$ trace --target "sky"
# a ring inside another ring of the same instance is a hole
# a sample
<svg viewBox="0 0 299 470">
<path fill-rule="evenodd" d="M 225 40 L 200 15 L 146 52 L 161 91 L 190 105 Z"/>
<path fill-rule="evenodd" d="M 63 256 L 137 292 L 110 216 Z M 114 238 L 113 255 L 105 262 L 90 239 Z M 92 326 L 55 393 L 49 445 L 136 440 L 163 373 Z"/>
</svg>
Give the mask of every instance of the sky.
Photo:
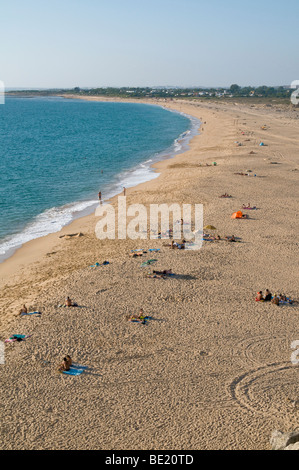
<svg viewBox="0 0 299 470">
<path fill-rule="evenodd" d="M 6 88 L 33 88 L 114 87 L 176 86 L 185 87 L 227 87 L 235 83 L 241 86 L 269 86 L 290 85 L 292 81 L 299 80 L 299 0 L 138 0 L 0 0 L 0 81 L 4 82 Z"/>
</svg>

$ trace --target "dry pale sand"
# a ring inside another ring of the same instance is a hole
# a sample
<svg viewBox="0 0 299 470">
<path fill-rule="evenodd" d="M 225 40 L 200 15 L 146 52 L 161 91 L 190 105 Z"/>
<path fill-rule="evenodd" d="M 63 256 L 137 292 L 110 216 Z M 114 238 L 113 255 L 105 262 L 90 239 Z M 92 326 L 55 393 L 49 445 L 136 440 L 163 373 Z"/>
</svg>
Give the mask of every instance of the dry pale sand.
<svg viewBox="0 0 299 470">
<path fill-rule="evenodd" d="M 290 401 L 298 398 L 299 368 L 291 360 L 291 343 L 299 338 L 298 307 L 254 302 L 256 292 L 268 288 L 273 292 L 282 292 L 298 299 L 298 157 L 299 129 L 298 112 L 260 106 L 186 103 L 182 102 L 157 102 L 203 119 L 202 131 L 192 140 L 189 152 L 156 164 L 159 178 L 126 191 L 128 203 L 202 203 L 204 207 L 204 224 L 214 224 L 221 236 L 234 234 L 242 243 L 208 242 L 198 251 L 169 250 L 162 240 L 99 241 L 94 232 L 97 219 L 92 215 L 75 221 L 61 232 L 26 244 L 12 257 L 0 265 L 1 295 L 1 340 L 18 333 L 32 335 L 27 341 L 5 345 L 5 364 L 1 366 L 1 449 L 153 449 L 157 450 L 226 449 L 268 449 L 272 430 L 292 431 L 298 428 L 298 414 Z M 160 247 L 156 269 L 171 268 L 176 275 L 166 280 L 145 278 L 141 262 L 154 256 L 148 254 L 133 260 L 129 255 L 130 249 Z M 56 373 L 57 364 L 68 353 L 74 360 L 90 368 L 78 378 Z M 138 312 L 141 306 L 153 319 L 146 325 L 128 322 L 125 315 Z M 259 208 L 248 212 L 249 220 L 231 220 L 231 214 L 249 202 Z M 20 319 L 13 316 L 24 302 L 31 309 L 42 311 L 42 317 L 26 316 Z M 81 308 L 56 308 L 68 295 L 78 302 Z M 109 260 L 108 266 L 91 269 L 88 265 Z M 249 170 L 258 176 L 241 176 L 233 173 Z M 232 194 L 231 200 L 218 198 L 224 191 Z M 81 237 L 58 237 L 81 232 Z M 218 166 L 199 166 L 215 162 Z M 266 147 L 258 146 L 262 139 Z M 268 130 L 260 129 L 266 123 Z"/>
</svg>

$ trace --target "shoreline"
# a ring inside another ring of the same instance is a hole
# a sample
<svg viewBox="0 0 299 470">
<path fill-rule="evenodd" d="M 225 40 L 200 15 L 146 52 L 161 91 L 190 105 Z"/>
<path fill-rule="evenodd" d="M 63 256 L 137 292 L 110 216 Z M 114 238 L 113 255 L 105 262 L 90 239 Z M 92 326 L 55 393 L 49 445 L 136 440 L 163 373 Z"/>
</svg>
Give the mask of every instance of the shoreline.
<svg viewBox="0 0 299 470">
<path fill-rule="evenodd" d="M 7 235 L 8 241 L 15 238 L 24 235 L 29 228 L 37 223 L 36 219 L 47 212 L 56 209 L 60 211 L 69 206 L 71 220 L 63 224 L 61 228 L 53 232 L 46 233 L 36 237 L 33 233 L 31 238 L 10 248 L 4 253 L 0 255 L 0 265 L 13 256 L 21 248 L 27 243 L 37 239 L 45 237 L 53 233 L 60 233 L 63 228 L 71 225 L 76 220 L 85 216 L 94 214 L 97 206 L 97 202 L 90 199 L 83 199 L 85 200 L 76 201 L 57 207 L 51 208 L 44 212 L 35 216 L 33 220 L 24 227 L 23 231 L 14 235 Z M 171 110 L 162 105 L 150 103 L 140 103 L 159 107 L 175 113 L 183 115 L 189 119 L 190 123 L 190 129 L 180 134 L 174 141 L 171 147 L 163 150 L 158 154 L 151 157 L 152 164 L 147 167 L 147 176 L 141 178 L 139 182 L 126 186 L 128 189 L 144 182 L 148 182 L 157 177 L 154 164 L 160 161 L 169 159 L 181 154 L 188 150 L 190 139 L 197 134 L 200 126 L 200 122 L 194 122 L 198 120 L 194 116 L 190 116 L 175 109 Z M 125 175 L 129 174 L 131 179 L 142 165 L 143 168 L 147 161 L 139 163 L 136 167 L 124 171 L 123 179 L 120 179 L 119 186 L 123 186 Z M 108 203 L 114 197 L 121 194 L 116 188 L 108 193 L 103 202 Z M 69 99 L 78 99 L 71 96 L 62 96 L 58 98 Z M 80 206 L 86 206 L 82 209 L 76 209 Z M 106 100 L 98 99 L 99 102 L 104 102 Z M 122 100 L 120 102 L 126 103 L 128 101 Z M 180 149 L 175 149 L 178 144 Z M 87 99 L 83 101 L 91 101 Z"/>
<path fill-rule="evenodd" d="M 13 279 L 13 283 L 18 277 L 17 272 L 24 271 L 24 267 L 36 263 L 55 250 L 64 248 L 63 244 L 59 243 L 60 238 L 65 236 L 69 233 L 80 233 L 86 231 L 86 226 L 88 226 L 87 232 L 90 233 L 94 219 L 95 211 L 86 215 L 77 217 L 57 232 L 51 233 L 39 238 L 30 240 L 15 250 L 11 256 L 0 263 L 0 290 L 5 284 Z M 177 159 L 181 159 L 188 158 L 189 154 L 193 152 L 197 145 L 201 146 L 199 139 L 204 140 L 205 136 L 200 130 L 204 130 L 203 126 L 205 119 L 202 119 L 202 114 L 206 113 L 210 121 L 218 111 L 219 114 L 219 107 L 214 104 L 206 106 L 178 101 L 167 101 L 163 99 L 151 101 L 146 100 L 122 99 L 117 99 L 101 97 L 80 97 L 69 95 L 61 95 L 62 98 L 69 99 L 80 99 L 87 101 L 138 103 L 160 106 L 166 109 L 192 116 L 201 122 L 198 133 L 189 140 L 188 147 L 183 152 L 173 156 L 167 156 L 151 165 L 153 171 L 159 173 L 157 178 L 133 186 L 127 190 L 126 194 L 129 195 L 143 189 L 146 191 L 149 185 L 158 179 L 158 187 L 164 170 L 167 170 L 169 162 L 173 161 L 175 166 Z M 117 197 L 122 193 L 118 193 L 104 202 L 114 204 Z M 210 159 L 203 156 L 201 158 L 204 164 Z M 235 112 L 234 107 L 230 107 L 225 112 Z M 213 147 L 207 151 L 215 151 Z M 218 158 L 211 157 L 210 161 Z M 0 319 L 0 329 L 1 327 L 1 317 Z M 247 111 L 251 112 L 246 106 Z"/>
<path fill-rule="evenodd" d="M 30 272 L 35 269 L 35 265 L 40 265 L 38 269 L 47 272 L 47 256 L 51 257 L 61 250 L 64 251 L 63 237 L 65 237 L 69 234 L 86 232 L 88 237 L 93 237 L 95 224 L 95 212 L 92 213 L 75 219 L 65 226 L 59 231 L 28 241 L 14 251 L 14 253 L 0 264 L 0 291 L 8 286 L 9 289 L 19 284 L 23 285 L 23 278 L 26 278 L 26 271 Z M 188 146 L 189 148 L 176 155 L 167 157 L 154 163 L 151 167 L 153 171 L 159 173 L 157 178 L 136 185 L 130 188 L 126 192 L 127 196 L 141 189 L 145 189 L 155 181 L 161 178 L 161 175 L 168 165 L 168 161 L 175 161 L 180 158 L 193 151 L 194 141 L 201 137 L 200 128 L 198 128 L 198 133 L 189 140 Z M 138 103 L 161 106 L 169 110 L 190 115 L 185 110 L 184 103 L 166 103 L 156 99 L 154 102 L 145 100 L 119 100 L 116 102 L 123 102 Z M 12 313 L 17 306 L 19 301 L 15 301 L 11 303 L 4 302 L 4 306 L 0 304 L 0 308 L 9 314 L 4 316 L 10 318 L 8 325 L 13 319 Z M 80 97 L 79 99 L 90 101 L 115 101 L 108 98 L 88 97 Z M 0 315 L 0 330 L 7 325 L 7 318 L 3 319 Z M 35 288 L 31 295 L 26 294 L 26 298 L 29 303 L 35 298 Z M 117 197 L 121 194 L 117 194 L 105 202 L 115 204 Z M 201 121 L 198 114 L 195 113 L 190 116 Z M 67 95 L 66 98 L 71 99 L 77 99 L 72 96 Z M 186 110 L 194 111 L 188 105 Z M 42 280 L 47 284 L 52 282 Z M 39 293 L 40 288 L 36 289 Z M 75 269 L 80 268 L 77 265 Z"/>
<path fill-rule="evenodd" d="M 297 265 L 297 244 L 298 220 L 295 216 L 298 187 L 298 121 L 286 112 L 277 113 L 268 108 L 213 104 L 199 106 L 194 103 L 168 102 L 166 106 L 175 106 L 202 119 L 201 132 L 191 140 L 189 151 L 153 165 L 160 176 L 127 190 L 127 204 L 138 203 L 148 206 L 153 203 L 202 203 L 204 207 L 204 225 L 213 224 L 222 238 L 234 234 L 240 243 L 208 242 L 198 251 L 171 250 L 163 245 L 163 240 L 142 240 L 142 249 L 160 248 L 155 269 L 172 269 L 176 276 L 168 279 L 148 279 L 139 264 L 151 255 L 136 260 L 129 256 L 130 250 L 140 248 L 141 240 L 97 240 L 94 231 L 96 218 L 90 215 L 61 230 L 62 235 L 82 232 L 82 236 L 59 238 L 56 233 L 20 249 L 14 262 L 0 265 L 1 289 L 1 340 L 12 334 L 33 334 L 31 339 L 6 347 L 3 369 L 3 402 L 6 412 L 3 418 L 3 449 L 97 449 L 264 450 L 270 448 L 269 440 L 272 430 L 293 431 L 298 423 L 297 415 L 289 403 L 298 397 L 298 367 L 291 363 L 291 342 L 299 339 L 298 306 L 275 306 L 267 302 L 255 302 L 255 292 L 269 288 L 273 294 L 282 292 L 298 300 Z M 73 380 L 56 373 L 56 364 L 61 362 L 62 354 L 70 354 L 74 361 L 88 365 L 91 371 Z M 125 316 L 142 308 L 154 319 L 147 326 L 126 321 Z M 42 312 L 41 318 L 15 318 L 13 314 L 24 304 Z M 246 211 L 248 220 L 232 220 L 231 214 L 249 202 L 258 209 Z M 56 308 L 68 294 L 83 308 L 69 310 Z M 109 266 L 92 269 L 89 265 L 108 260 Z M 224 192 L 232 195 L 232 199 L 219 199 Z M 260 129 L 267 123 L 267 131 Z M 265 147 L 258 146 L 262 139 Z"/>
</svg>

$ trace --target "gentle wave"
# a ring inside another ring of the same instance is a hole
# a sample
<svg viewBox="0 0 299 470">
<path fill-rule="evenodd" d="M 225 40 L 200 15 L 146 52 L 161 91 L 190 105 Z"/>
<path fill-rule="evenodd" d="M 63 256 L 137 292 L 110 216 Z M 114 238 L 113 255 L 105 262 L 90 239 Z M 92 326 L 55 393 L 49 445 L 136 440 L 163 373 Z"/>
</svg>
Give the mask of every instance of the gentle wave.
<svg viewBox="0 0 299 470">
<path fill-rule="evenodd" d="M 27 225 L 22 232 L 5 237 L 0 245 L 0 259 L 4 259 L 11 255 L 10 253 L 25 243 L 34 239 L 42 237 L 59 231 L 66 225 L 73 221 L 77 217 L 81 217 L 83 212 L 98 204 L 98 201 L 93 200 L 89 201 L 78 202 L 59 207 L 55 207 L 45 211 L 34 218 L 32 222 Z"/>
</svg>

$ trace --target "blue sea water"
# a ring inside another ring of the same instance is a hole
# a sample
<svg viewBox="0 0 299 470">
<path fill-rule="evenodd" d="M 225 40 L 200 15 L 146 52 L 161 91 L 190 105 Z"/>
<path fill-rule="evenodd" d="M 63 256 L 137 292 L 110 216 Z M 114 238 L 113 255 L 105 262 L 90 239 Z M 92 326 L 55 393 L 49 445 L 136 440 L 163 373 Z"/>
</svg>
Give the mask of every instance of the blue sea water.
<svg viewBox="0 0 299 470">
<path fill-rule="evenodd" d="M 58 98 L 27 98 L 7 97 L 4 105 L 0 105 L 0 261 L 4 260 L 18 247 L 29 240 L 58 231 L 76 217 L 92 212 L 98 203 L 98 192 L 102 191 L 102 199 L 105 200 L 121 192 L 123 187 L 130 187 L 158 176 L 150 167 L 156 161 L 179 153 L 188 145 L 188 141 L 197 131 L 199 124 L 197 120 L 180 113 L 171 112 L 159 106 L 129 103 L 96 102 Z"/>
</svg>

